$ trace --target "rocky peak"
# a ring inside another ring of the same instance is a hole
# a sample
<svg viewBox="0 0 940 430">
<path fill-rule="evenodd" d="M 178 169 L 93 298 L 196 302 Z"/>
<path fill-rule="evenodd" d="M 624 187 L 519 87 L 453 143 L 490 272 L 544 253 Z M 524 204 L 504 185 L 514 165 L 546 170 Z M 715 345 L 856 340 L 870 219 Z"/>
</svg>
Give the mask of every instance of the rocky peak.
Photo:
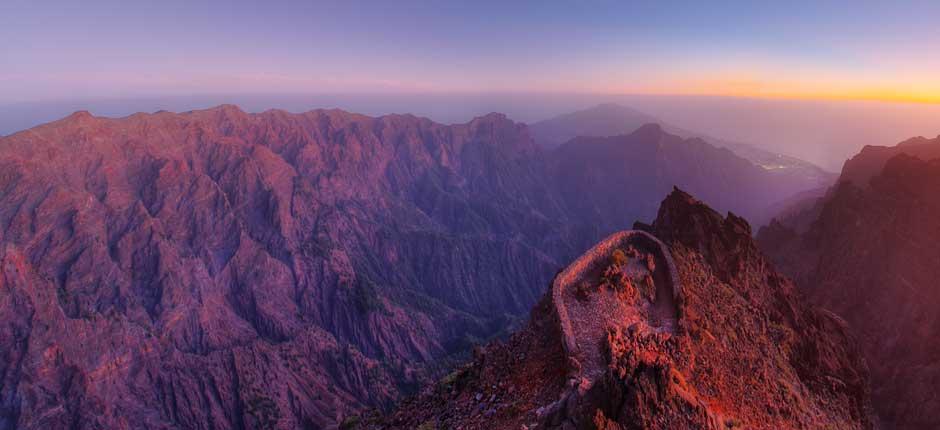
<svg viewBox="0 0 940 430">
<path fill-rule="evenodd" d="M 86 110 L 80 110 L 73 113 L 62 119 L 46 125 L 46 129 L 52 129 L 59 132 L 68 131 L 73 131 L 90 127 L 100 121 L 100 118 L 96 117 L 90 112 Z"/>
<path fill-rule="evenodd" d="M 685 193 L 675 189 L 664 202 L 654 227 L 657 237 L 642 231 L 619 231 L 597 244 L 556 276 L 550 291 L 533 312 L 528 325 L 505 342 L 496 342 L 478 350 L 475 359 L 387 416 L 375 415 L 354 420 L 359 428 L 403 429 L 408 428 L 594 428 L 603 429 L 854 428 L 872 429 L 866 367 L 840 321 L 802 304 L 792 293 L 787 281 L 765 265 L 759 255 L 741 255 L 741 265 L 720 267 L 710 261 L 727 261 L 729 249 L 715 245 L 705 250 L 716 255 L 708 258 L 693 245 L 750 240 L 745 223 L 730 214 L 726 219 Z M 713 274 L 728 271 L 726 279 Z"/>
<path fill-rule="evenodd" d="M 80 110 L 74 112 L 65 118 L 68 121 L 84 121 L 91 120 L 95 118 L 89 111 L 85 110 Z"/>
<path fill-rule="evenodd" d="M 238 106 L 234 104 L 222 104 L 205 110 L 205 112 L 215 113 L 217 114 L 229 116 L 236 116 L 245 115 L 245 112 Z"/>
<path fill-rule="evenodd" d="M 498 146 L 503 151 L 512 156 L 535 153 L 539 150 L 529 133 L 528 127 L 524 124 L 515 122 L 503 114 L 494 112 L 475 118 L 465 125 L 472 140 Z"/>
<path fill-rule="evenodd" d="M 661 205 L 656 219 L 652 226 L 652 230 L 665 241 L 677 243 L 698 251 L 715 265 L 727 269 L 726 264 L 733 260 L 757 255 L 756 247 L 751 239 L 751 229 L 746 220 L 730 212 L 724 217 L 700 201 L 678 188 L 674 188 Z"/>
</svg>

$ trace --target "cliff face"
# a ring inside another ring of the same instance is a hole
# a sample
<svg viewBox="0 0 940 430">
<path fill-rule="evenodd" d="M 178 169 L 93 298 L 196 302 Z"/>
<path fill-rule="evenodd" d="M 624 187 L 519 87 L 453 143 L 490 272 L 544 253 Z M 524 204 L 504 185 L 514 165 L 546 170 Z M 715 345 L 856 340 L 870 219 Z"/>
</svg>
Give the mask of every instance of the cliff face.
<svg viewBox="0 0 940 430">
<path fill-rule="evenodd" d="M 0 241 L 3 245 L 0 285 L 0 350 L 5 358 L 0 373 L 0 429 L 24 426 L 135 428 L 291 428 L 327 426 L 361 405 L 383 406 L 424 379 L 426 364 L 467 348 L 473 339 L 490 337 L 533 304 L 567 249 L 561 226 L 566 218 L 544 183 L 538 155 L 524 127 L 495 114 L 462 125 L 444 126 L 406 115 L 370 118 L 337 111 L 316 111 L 297 115 L 274 111 L 250 116 L 230 105 L 182 114 L 136 115 L 115 121 L 83 113 L 0 140 Z"/>
<path fill-rule="evenodd" d="M 872 428 L 867 368 L 842 320 L 832 314 L 808 307 L 795 294 L 793 284 L 773 270 L 752 241 L 748 224 L 732 214 L 725 218 L 677 189 L 663 202 L 653 226 L 637 225 L 644 230 L 617 233 L 602 241 L 554 278 L 552 290 L 533 311 L 528 326 L 505 342 L 495 342 L 475 352 L 475 359 L 387 416 L 362 418 L 355 423 L 362 428 L 601 428 L 605 429 L 794 428 Z"/>
<path fill-rule="evenodd" d="M 853 165 L 884 165 L 864 186 L 846 181 L 829 194 L 818 218 L 807 233 L 797 234 L 778 224 L 761 232 L 759 239 L 763 248 L 777 261 L 789 261 L 788 267 L 811 300 L 843 317 L 859 337 L 871 368 L 874 404 L 885 428 L 926 429 L 940 427 L 940 403 L 935 392 L 940 380 L 940 350 L 934 341 L 940 334 L 940 265 L 940 182 L 940 158 L 928 161 L 900 153 L 884 163 L 869 159 L 870 149 L 853 158 Z"/>
</svg>

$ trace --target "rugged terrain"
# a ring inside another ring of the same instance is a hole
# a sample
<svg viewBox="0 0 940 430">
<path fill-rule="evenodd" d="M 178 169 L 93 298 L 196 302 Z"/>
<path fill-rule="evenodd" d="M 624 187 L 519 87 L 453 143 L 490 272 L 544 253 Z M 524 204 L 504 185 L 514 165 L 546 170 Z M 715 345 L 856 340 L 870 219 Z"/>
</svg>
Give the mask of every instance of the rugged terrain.
<svg viewBox="0 0 940 430">
<path fill-rule="evenodd" d="M 658 197 L 635 186 L 635 176 L 617 173 L 645 163 L 667 169 L 656 176 L 654 189 L 687 184 L 725 208 L 748 214 L 764 201 L 723 200 L 740 186 L 733 180 L 708 181 L 708 172 L 681 174 L 692 160 L 720 169 L 730 178 L 761 180 L 747 161 L 702 143 L 681 141 L 649 126 L 620 145 L 585 146 L 567 145 L 563 153 L 547 153 L 535 144 L 526 127 L 494 113 L 464 124 L 444 125 L 409 115 L 370 117 L 329 109 L 296 114 L 275 110 L 250 115 L 231 105 L 207 110 L 182 113 L 138 114 L 118 119 L 100 118 L 84 112 L 0 139 L 0 428 L 317 428 L 334 426 L 345 415 L 365 407 L 388 407 L 404 393 L 411 393 L 475 344 L 506 332 L 536 303 L 555 271 L 606 233 L 625 228 L 636 219 L 652 219 Z M 633 164 L 597 163 L 605 152 L 620 160 L 633 149 L 648 158 L 628 158 Z M 572 171 L 592 171 L 605 181 L 604 188 Z"/>
<path fill-rule="evenodd" d="M 940 141 L 918 138 L 894 147 L 868 147 L 845 164 L 844 180 L 819 203 L 818 214 L 805 232 L 797 230 L 787 221 L 773 223 L 757 235 L 761 246 L 799 285 L 813 302 L 841 315 L 858 335 L 871 368 L 874 405 L 885 429 L 930 429 L 940 427 L 940 395 L 936 392 L 940 382 L 940 351 L 935 341 L 940 335 L 940 264 L 940 159 L 930 158 L 940 154 Z"/>
<path fill-rule="evenodd" d="M 495 342 L 475 351 L 474 360 L 402 405 L 393 414 L 350 418 L 348 427 L 393 429 L 429 428 L 500 429 L 539 428 L 658 429 L 797 428 L 873 428 L 866 365 L 844 321 L 829 312 L 810 308 L 799 298 L 792 283 L 773 269 L 751 240 L 749 224 L 731 213 L 725 218 L 678 189 L 665 198 L 654 225 L 615 234 L 602 241 L 556 276 L 551 289 L 532 313 L 527 327 L 504 342 Z"/>
<path fill-rule="evenodd" d="M 528 311 L 567 250 L 560 225 L 565 219 L 538 170 L 539 155 L 523 127 L 495 114 L 460 126 L 443 126 L 408 115 L 370 118 L 338 111 L 317 111 L 296 115 L 275 110 L 251 116 L 230 105 L 181 115 L 166 112 L 111 120 L 80 113 L 0 140 L 0 237 L 3 259 L 0 295 L 0 350 L 4 356 L 0 384 L 0 428 L 96 427 L 119 428 L 192 428 L 321 427 L 361 405 L 387 405 L 422 380 L 425 367 L 505 328 L 514 316 Z"/>
</svg>

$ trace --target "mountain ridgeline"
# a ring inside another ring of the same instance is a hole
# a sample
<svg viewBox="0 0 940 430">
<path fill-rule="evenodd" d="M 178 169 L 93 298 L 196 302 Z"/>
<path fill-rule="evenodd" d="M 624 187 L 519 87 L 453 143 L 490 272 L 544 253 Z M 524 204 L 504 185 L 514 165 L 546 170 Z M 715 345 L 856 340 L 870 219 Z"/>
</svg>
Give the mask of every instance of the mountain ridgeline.
<svg viewBox="0 0 940 430">
<path fill-rule="evenodd" d="M 782 271 L 792 277 L 811 302 L 840 314 L 858 336 L 871 370 L 874 406 L 881 420 L 882 429 L 934 429 L 940 427 L 940 397 L 936 394 L 940 381 L 940 349 L 935 342 L 940 332 L 940 212 L 940 139 L 914 138 L 892 147 L 867 147 L 845 163 L 840 182 L 823 197 L 806 204 L 762 229 L 757 236 L 760 245 Z"/>
<path fill-rule="evenodd" d="M 779 184 L 790 192 L 795 188 L 816 189 L 829 187 L 837 176 L 813 164 L 800 159 L 766 150 L 756 145 L 725 140 L 663 122 L 657 118 L 631 108 L 614 104 L 602 104 L 590 108 L 562 115 L 534 123 L 531 127 L 533 136 L 538 144 L 548 148 L 555 148 L 577 137 L 608 137 L 628 134 L 647 124 L 659 124 L 667 133 L 687 139 L 699 139 L 714 147 L 725 148 L 771 174 Z M 751 219 L 762 223 L 769 219 L 767 214 L 763 214 L 760 220 Z"/>
<path fill-rule="evenodd" d="M 475 352 L 474 359 L 385 416 L 364 416 L 354 423 L 361 429 L 461 428 L 468 429 L 715 429 L 873 429 L 867 369 L 856 342 L 843 321 L 830 312 L 805 305 L 791 281 L 780 275 L 758 250 L 747 223 L 735 215 L 722 216 L 685 193 L 676 189 L 663 201 L 654 224 L 636 226 L 644 230 L 621 231 L 603 240 L 555 277 L 550 290 L 532 312 L 529 323 L 505 342 L 494 342 Z"/>
<path fill-rule="evenodd" d="M 273 110 L 251 115 L 228 105 L 206 110 L 181 113 L 162 112 L 111 119 L 81 113 L 0 139 L 0 386 L 0 428 L 330 428 L 351 412 L 368 407 L 386 407 L 438 374 L 438 368 L 482 340 L 505 333 L 538 301 L 557 270 L 606 234 L 655 217 L 659 200 L 675 185 L 692 190 L 720 210 L 759 218 L 767 206 L 811 187 L 803 179 L 788 182 L 725 149 L 718 149 L 699 139 L 682 139 L 651 125 L 619 137 L 576 139 L 551 152 L 535 144 L 527 127 L 495 113 L 453 126 L 408 115 L 369 117 L 336 110 L 319 110 L 296 114 Z"/>
</svg>

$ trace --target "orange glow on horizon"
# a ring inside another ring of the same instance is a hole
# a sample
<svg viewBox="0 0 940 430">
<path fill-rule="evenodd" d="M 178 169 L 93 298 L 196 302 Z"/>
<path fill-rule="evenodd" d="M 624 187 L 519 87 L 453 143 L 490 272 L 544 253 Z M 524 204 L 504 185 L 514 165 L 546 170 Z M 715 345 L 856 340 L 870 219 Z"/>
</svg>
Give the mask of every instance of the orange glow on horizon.
<svg viewBox="0 0 940 430">
<path fill-rule="evenodd" d="M 848 100 L 908 103 L 940 104 L 940 84 L 933 82 L 905 82 L 904 85 L 860 82 L 855 83 L 833 79 L 806 81 L 769 80 L 746 77 L 721 77 L 723 78 L 675 80 L 645 88 L 617 88 L 597 89 L 599 93 L 635 93 L 657 95 L 676 95 L 709 96 L 767 99 L 820 100 L 844 101 Z"/>
</svg>

